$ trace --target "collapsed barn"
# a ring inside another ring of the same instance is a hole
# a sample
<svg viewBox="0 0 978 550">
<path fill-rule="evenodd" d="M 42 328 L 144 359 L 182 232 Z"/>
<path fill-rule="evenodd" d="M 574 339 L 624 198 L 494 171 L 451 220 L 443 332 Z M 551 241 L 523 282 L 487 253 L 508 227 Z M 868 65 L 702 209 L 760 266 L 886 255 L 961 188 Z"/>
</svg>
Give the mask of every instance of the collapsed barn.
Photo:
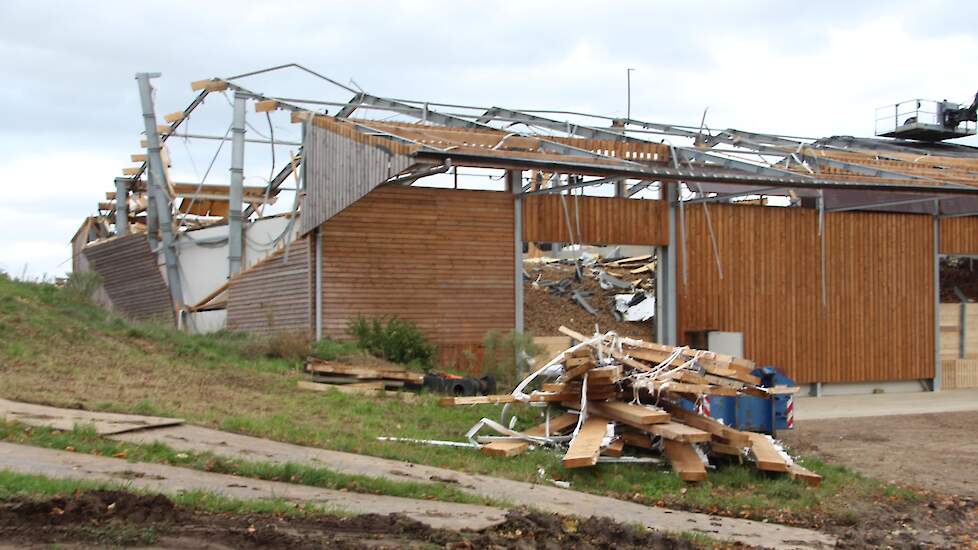
<svg viewBox="0 0 978 550">
<path fill-rule="evenodd" d="M 399 100 L 375 96 L 317 75 L 354 97 L 347 102 L 295 99 L 257 93 L 239 83 L 256 75 L 300 67 L 294 65 L 192 83 L 196 96 L 186 108 L 157 120 L 149 74 L 137 75 L 146 127 L 141 151 L 72 239 L 75 271 L 95 270 L 103 282 L 96 298 L 107 307 L 138 320 L 162 320 L 193 331 L 303 332 L 313 338 L 344 337 L 348 322 L 357 316 L 396 316 L 413 321 L 439 348 L 443 364 L 459 363 L 467 351 L 477 351 L 487 331 L 524 331 L 526 293 L 534 291 L 531 258 L 577 258 L 592 247 L 604 251 L 603 261 L 643 256 L 654 299 L 653 322 L 635 326 L 634 337 L 707 348 L 711 337 L 736 333 L 734 348 L 721 351 L 777 367 L 813 392 L 941 389 L 943 369 L 969 368 L 965 357 L 943 357 L 940 306 L 939 267 L 942 256 L 978 256 L 978 149 L 939 141 L 841 137 L 802 139 L 732 130 L 722 131 L 558 111 L 532 111 Z M 193 116 L 209 96 L 224 95 L 233 107 L 229 137 L 231 156 L 228 185 L 172 182 L 167 144 Z M 250 112 L 285 114 L 302 130 L 296 153 L 278 161 L 264 186 L 244 186 L 244 154 Z M 287 212 L 261 215 L 289 184 L 296 191 Z M 464 189 L 462 170 L 477 171 L 483 183 Z"/>
</svg>

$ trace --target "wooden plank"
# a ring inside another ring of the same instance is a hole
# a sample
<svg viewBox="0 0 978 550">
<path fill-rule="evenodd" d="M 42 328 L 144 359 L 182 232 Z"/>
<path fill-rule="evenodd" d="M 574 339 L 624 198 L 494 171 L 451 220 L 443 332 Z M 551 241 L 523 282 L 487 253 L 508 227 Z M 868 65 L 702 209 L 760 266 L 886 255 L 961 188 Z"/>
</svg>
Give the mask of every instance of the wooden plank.
<svg viewBox="0 0 978 550">
<path fill-rule="evenodd" d="M 506 394 L 504 395 L 474 396 L 464 397 L 444 397 L 438 403 L 443 406 L 484 404 L 501 404 L 518 402 L 512 394 Z M 569 399 L 573 399 L 575 396 L 571 394 L 561 394 L 539 393 L 530 396 L 530 402 L 558 402 Z"/>
<path fill-rule="evenodd" d="M 133 176 L 137 175 L 141 173 L 142 169 L 138 167 L 129 167 L 121 169 L 124 176 Z"/>
<path fill-rule="evenodd" d="M 171 131 L 171 127 L 168 125 L 157 125 L 157 133 L 164 135 L 168 135 Z M 165 164 L 169 164 L 165 159 L 164 161 Z M 162 155 L 162 150 L 161 153 Z"/>
<path fill-rule="evenodd" d="M 708 442 L 711 438 L 711 433 L 675 422 L 669 422 L 667 423 L 655 424 L 648 427 L 649 432 L 669 440 L 692 443 L 703 442 Z"/>
<path fill-rule="evenodd" d="M 182 120 L 185 116 L 183 111 L 178 111 L 165 115 L 164 118 L 165 122 L 172 124 L 173 123 Z"/>
<path fill-rule="evenodd" d="M 569 381 L 583 376 L 587 372 L 596 366 L 596 365 L 592 360 L 586 363 L 565 371 L 559 378 L 560 381 Z"/>
<path fill-rule="evenodd" d="M 629 446 L 650 450 L 653 448 L 652 441 L 650 434 L 646 433 L 630 431 L 627 431 L 622 434 L 622 438 L 625 444 Z"/>
<path fill-rule="evenodd" d="M 608 421 L 600 416 L 591 416 L 585 420 L 578 434 L 571 442 L 562 460 L 563 466 L 567 468 L 576 468 L 596 465 L 603 439 L 607 433 Z"/>
<path fill-rule="evenodd" d="M 710 418 L 685 410 L 680 406 L 669 401 L 663 400 L 662 405 L 672 416 L 675 420 L 687 425 L 710 433 L 715 436 L 722 438 L 726 443 L 741 447 L 747 447 L 751 445 L 751 439 L 747 432 L 742 432 L 726 426 L 719 422 Z"/>
<path fill-rule="evenodd" d="M 663 440 L 663 449 L 666 456 L 669 460 L 673 469 L 683 481 L 702 481 L 706 479 L 706 468 L 692 444 L 688 443 L 670 440 Z"/>
<path fill-rule="evenodd" d="M 334 390 L 344 393 L 356 395 L 386 397 L 399 397 L 407 402 L 413 402 L 417 399 L 417 394 L 404 392 L 390 391 L 382 391 L 383 386 L 376 386 L 360 384 L 339 385 L 319 383 L 301 380 L 297 382 L 297 387 L 301 389 L 324 392 Z"/>
<path fill-rule="evenodd" d="M 354 376 L 361 378 L 384 378 L 420 384 L 424 383 L 424 375 L 420 373 L 407 371 L 406 369 L 386 368 L 376 368 L 356 366 L 331 363 L 310 363 L 306 365 L 306 372 L 329 374 L 340 374 Z"/>
<path fill-rule="evenodd" d="M 713 453 L 726 455 L 739 457 L 743 457 L 743 449 L 740 447 L 719 441 L 714 437 L 710 442 L 710 449 Z"/>
<path fill-rule="evenodd" d="M 206 90 L 210 92 L 221 91 L 228 89 L 228 83 L 218 79 L 209 79 L 207 80 L 203 80 L 193 81 L 190 88 L 194 91 Z"/>
<path fill-rule="evenodd" d="M 609 355 L 625 365 L 644 371 L 650 371 L 651 367 L 632 359 L 625 354 L 614 349 L 609 346 L 602 344 L 593 344 L 589 347 L 593 347 L 600 350 L 607 355 Z M 577 332 L 562 325 L 558 330 L 562 333 L 570 337 L 579 342 L 584 342 L 590 339 Z"/>
<path fill-rule="evenodd" d="M 274 111 L 278 109 L 279 105 L 278 101 L 272 100 L 264 100 L 255 102 L 255 112 L 267 112 Z"/>
<path fill-rule="evenodd" d="M 482 446 L 479 450 L 484 454 L 491 456 L 508 457 L 520 454 L 528 449 L 529 443 L 525 441 L 514 440 L 512 441 L 495 441 Z M 566 413 L 550 419 L 549 429 L 551 434 L 562 434 L 577 425 L 578 415 L 573 413 Z M 526 436 L 543 437 L 547 435 L 547 423 L 545 422 L 521 432 Z"/>
<path fill-rule="evenodd" d="M 148 155 L 141 153 L 139 154 L 132 154 L 131 153 L 130 158 L 132 162 L 147 162 Z"/>
<path fill-rule="evenodd" d="M 789 477 L 794 480 L 800 480 L 810 487 L 816 487 L 820 486 L 822 480 L 821 476 L 801 466 L 796 463 L 792 463 L 787 470 Z"/>
<path fill-rule="evenodd" d="M 668 413 L 659 409 L 617 401 L 611 402 L 593 402 L 588 405 L 589 409 L 603 416 L 616 420 L 639 426 L 645 426 L 669 422 L 671 417 Z"/>
<path fill-rule="evenodd" d="M 750 452 L 756 463 L 758 469 L 766 471 L 781 472 L 788 472 L 788 463 L 775 447 L 768 437 L 764 435 L 751 432 L 746 432 L 752 443 Z"/>
<path fill-rule="evenodd" d="M 601 451 L 601 455 L 612 457 L 619 457 L 623 455 L 625 443 L 624 439 L 622 437 L 618 437 L 613 440 L 609 444 L 606 448 Z"/>
</svg>

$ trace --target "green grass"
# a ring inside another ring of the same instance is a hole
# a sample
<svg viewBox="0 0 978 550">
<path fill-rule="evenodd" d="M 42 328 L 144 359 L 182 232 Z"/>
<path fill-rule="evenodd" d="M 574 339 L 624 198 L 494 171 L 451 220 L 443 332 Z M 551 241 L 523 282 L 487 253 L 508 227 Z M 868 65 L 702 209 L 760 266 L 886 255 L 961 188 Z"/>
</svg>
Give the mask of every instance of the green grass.
<svg viewBox="0 0 978 550">
<path fill-rule="evenodd" d="M 505 506 L 498 502 L 464 492 L 455 487 L 440 483 L 427 483 L 392 480 L 368 476 L 343 474 L 326 468 L 317 468 L 291 463 L 282 464 L 231 459 L 206 452 L 180 452 L 162 443 L 141 444 L 116 441 L 99 436 L 92 426 L 76 425 L 70 432 L 43 427 L 31 427 L 11 422 L 0 422 L 0 440 L 22 444 L 81 453 L 124 458 L 131 462 L 158 463 L 223 474 L 230 474 L 246 478 L 293 483 L 323 488 L 410 498 L 474 504 Z"/>
<path fill-rule="evenodd" d="M 281 499 L 241 500 L 201 491 L 191 491 L 167 496 L 177 505 L 204 512 L 240 514 L 253 513 L 288 514 L 313 514 L 346 515 L 342 510 L 311 505 L 297 505 Z M 78 492 L 97 490 L 108 490 L 123 491 L 139 494 L 151 494 L 133 488 L 123 483 L 103 482 L 67 479 L 57 479 L 35 474 L 23 474 L 0 470 L 0 501 L 19 497 L 35 499 L 69 495 Z"/>
<path fill-rule="evenodd" d="M 132 325 L 94 306 L 65 299 L 54 286 L 14 282 L 0 276 L 0 397 L 63 406 L 81 405 L 88 409 L 181 417 L 192 423 L 286 442 L 364 454 L 525 481 L 542 481 L 540 476 L 567 481 L 577 490 L 675 507 L 716 512 L 737 516 L 793 521 L 805 514 L 844 518 L 850 511 L 849 498 L 868 502 L 913 499 L 913 493 L 859 475 L 849 470 L 812 460 L 803 463 L 824 477 L 822 487 L 812 489 L 780 476 L 770 476 L 749 466 L 723 465 L 710 472 L 707 481 L 696 485 L 682 483 L 666 466 L 605 464 L 591 468 L 567 470 L 560 465 L 560 456 L 544 449 L 507 459 L 488 457 L 472 450 L 377 441 L 378 436 L 462 441 L 464 433 L 482 417 L 498 419 L 501 407 L 487 405 L 446 408 L 438 406 L 436 396 L 422 394 L 412 404 L 400 399 L 302 391 L 295 386 L 302 376 L 298 359 L 269 356 L 252 336 L 228 333 L 196 337 L 154 325 Z M 539 423 L 541 411 L 522 406 L 513 409 L 519 416 L 518 428 Z"/>
</svg>

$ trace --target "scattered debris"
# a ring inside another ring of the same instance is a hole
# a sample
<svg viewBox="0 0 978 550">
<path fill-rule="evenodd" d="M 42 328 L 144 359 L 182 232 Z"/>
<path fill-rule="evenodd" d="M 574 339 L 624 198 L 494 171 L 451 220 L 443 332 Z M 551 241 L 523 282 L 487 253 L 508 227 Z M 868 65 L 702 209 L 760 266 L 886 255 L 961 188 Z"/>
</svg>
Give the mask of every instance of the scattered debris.
<svg viewBox="0 0 978 550">
<path fill-rule="evenodd" d="M 493 375 L 487 375 L 479 379 L 435 372 L 423 373 L 393 364 L 382 366 L 351 365 L 314 358 L 308 358 L 304 369 L 311 376 L 310 380 L 299 381 L 298 386 L 303 389 L 322 391 L 333 389 L 346 393 L 370 395 L 401 395 L 407 400 L 413 400 L 414 395 L 398 390 L 419 391 L 422 387 L 434 392 L 462 396 L 471 396 L 493 394 L 496 390 L 496 384 Z"/>
<path fill-rule="evenodd" d="M 563 465 L 568 468 L 592 466 L 600 462 L 644 463 L 658 460 L 648 452 L 663 454 L 683 481 L 704 481 L 711 460 L 723 457 L 752 461 L 759 470 L 781 473 L 816 487 L 822 478 L 794 462 L 773 438 L 764 434 L 737 430 L 698 412 L 703 399 L 711 395 L 730 396 L 745 395 L 770 398 L 799 390 L 794 386 L 761 387 L 761 379 L 753 375 L 753 361 L 707 351 L 665 345 L 617 336 L 613 331 L 588 338 L 562 326 L 559 331 L 578 343 L 561 352 L 520 383 L 511 394 L 444 398 L 442 405 L 525 403 L 544 408 L 544 422 L 521 432 L 484 417 L 466 435 L 471 443 L 481 445 L 480 451 L 491 456 L 516 456 L 533 446 L 554 448 L 563 453 Z M 499 435 L 479 435 L 487 427 Z"/>
<path fill-rule="evenodd" d="M 620 259 L 604 258 L 593 252 L 583 252 L 577 258 L 565 259 L 543 257 L 531 258 L 524 261 L 526 328 L 536 334 L 553 334 L 561 323 L 590 331 L 597 325 L 615 330 L 620 334 L 643 336 L 651 335 L 655 309 L 654 261 L 650 254 Z M 631 305 L 623 306 L 621 296 L 626 296 Z"/>
</svg>

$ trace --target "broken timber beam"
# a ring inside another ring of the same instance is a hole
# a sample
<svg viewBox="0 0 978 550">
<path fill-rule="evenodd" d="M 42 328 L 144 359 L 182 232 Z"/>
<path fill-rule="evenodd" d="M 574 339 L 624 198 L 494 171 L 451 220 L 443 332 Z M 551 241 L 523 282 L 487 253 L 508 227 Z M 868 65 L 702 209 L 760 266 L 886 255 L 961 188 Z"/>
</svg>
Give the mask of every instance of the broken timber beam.
<svg viewBox="0 0 978 550">
<path fill-rule="evenodd" d="M 511 441 L 495 441 L 482 446 L 479 451 L 489 456 L 511 457 L 520 454 L 528 449 L 530 442 L 522 440 L 513 440 Z M 560 434 L 575 426 L 578 421 L 578 414 L 566 413 L 549 420 L 549 434 Z M 545 422 L 521 432 L 523 435 L 535 437 L 544 437 L 548 435 L 548 426 Z"/>
<path fill-rule="evenodd" d="M 563 467 L 574 468 L 592 466 L 596 464 L 601 450 L 601 444 L 607 433 L 608 421 L 598 416 L 592 416 L 585 421 L 580 430 L 572 441 L 562 460 Z"/>
<path fill-rule="evenodd" d="M 666 456 L 670 462 L 673 469 L 682 480 L 687 481 L 702 481 L 706 479 L 706 469 L 704 464 L 699 455 L 691 443 L 663 439 L 663 449 Z"/>
</svg>

